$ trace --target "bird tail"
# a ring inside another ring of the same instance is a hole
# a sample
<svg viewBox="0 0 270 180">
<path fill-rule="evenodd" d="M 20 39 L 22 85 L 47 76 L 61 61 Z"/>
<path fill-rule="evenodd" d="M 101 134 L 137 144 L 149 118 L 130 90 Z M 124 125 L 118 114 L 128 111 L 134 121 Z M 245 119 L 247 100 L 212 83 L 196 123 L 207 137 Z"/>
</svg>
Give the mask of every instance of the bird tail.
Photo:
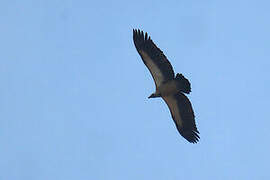
<svg viewBox="0 0 270 180">
<path fill-rule="evenodd" d="M 189 81 L 181 74 L 177 73 L 176 77 L 175 78 L 175 79 L 177 83 L 177 85 L 180 91 L 188 94 L 191 92 L 191 86 Z"/>
</svg>

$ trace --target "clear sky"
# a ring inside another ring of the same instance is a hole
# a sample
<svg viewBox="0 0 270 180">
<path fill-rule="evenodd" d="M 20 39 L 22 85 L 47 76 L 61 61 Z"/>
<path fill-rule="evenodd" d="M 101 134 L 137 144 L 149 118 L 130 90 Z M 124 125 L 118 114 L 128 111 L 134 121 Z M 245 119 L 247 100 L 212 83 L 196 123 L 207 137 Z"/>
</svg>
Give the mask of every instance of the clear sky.
<svg viewBox="0 0 270 180">
<path fill-rule="evenodd" d="M 270 136 L 269 128 L 270 124 L 270 74 L 269 70 L 270 66 L 270 0 L 228 0 L 224 1 L 206 0 L 145 1 L 141 0 L 132 1 L 120 0 L 107 1 L 67 0 L 2 0 L 0 4 L 0 84 L 0 180 L 165 180 L 177 180 L 181 179 L 198 180 L 240 180 L 270 180 L 269 168 Z M 146 99 L 155 89 L 153 79 L 134 48 L 132 38 L 132 28 L 138 28 L 148 32 L 154 41 L 164 52 L 174 67 L 175 72 L 183 73 L 192 84 L 192 93 L 188 96 L 192 102 L 201 139 L 198 144 L 190 144 L 178 134 L 166 104 L 160 99 Z"/>
</svg>

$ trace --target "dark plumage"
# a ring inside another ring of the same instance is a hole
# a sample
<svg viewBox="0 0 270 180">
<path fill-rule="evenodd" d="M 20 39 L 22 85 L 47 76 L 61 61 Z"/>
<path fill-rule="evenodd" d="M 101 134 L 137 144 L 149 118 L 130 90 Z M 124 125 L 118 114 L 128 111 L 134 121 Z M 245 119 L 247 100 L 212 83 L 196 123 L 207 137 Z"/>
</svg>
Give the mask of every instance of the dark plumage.
<svg viewBox="0 0 270 180">
<path fill-rule="evenodd" d="M 188 141 L 192 143 L 195 143 L 199 141 L 199 132 L 196 126 L 194 113 L 190 102 L 186 96 L 183 93 L 189 94 L 191 92 L 190 83 L 182 74 L 177 73 L 176 77 L 170 63 L 166 57 L 163 53 L 153 42 L 148 34 L 142 31 L 138 30 L 133 30 L 133 40 L 136 48 L 144 63 L 149 70 L 155 82 L 156 88 L 156 92 L 152 94 L 149 98 L 162 97 L 170 109 L 171 115 L 180 134 Z"/>
</svg>

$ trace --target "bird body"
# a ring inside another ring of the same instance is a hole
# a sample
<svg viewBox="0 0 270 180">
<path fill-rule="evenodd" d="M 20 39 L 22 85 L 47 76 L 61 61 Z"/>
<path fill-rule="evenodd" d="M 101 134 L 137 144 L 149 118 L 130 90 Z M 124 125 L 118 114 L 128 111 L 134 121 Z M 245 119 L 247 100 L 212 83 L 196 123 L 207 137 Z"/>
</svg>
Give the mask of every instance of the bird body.
<svg viewBox="0 0 270 180">
<path fill-rule="evenodd" d="M 168 81 L 164 83 L 163 83 L 158 87 L 157 88 L 155 93 L 153 93 L 153 96 L 156 97 L 162 97 L 172 95 L 177 93 L 178 91 L 179 93 L 179 90 L 177 86 L 178 85 L 176 80 L 171 80 L 169 81 Z"/>
<path fill-rule="evenodd" d="M 144 63 L 149 70 L 154 80 L 156 87 L 156 91 L 147 98 L 152 98 L 161 97 L 165 101 L 169 108 L 170 112 L 175 124 L 178 131 L 186 140 L 192 143 L 197 143 L 199 140 L 199 132 L 197 129 L 195 122 L 195 118 L 191 103 L 188 99 L 184 94 L 185 93 L 189 94 L 191 91 L 190 83 L 183 75 L 178 73 L 175 75 L 172 67 L 170 63 L 166 57 L 163 53 L 153 42 L 146 32 L 144 35 L 143 31 L 137 30 L 133 30 L 133 40 L 136 48 Z"/>
<path fill-rule="evenodd" d="M 182 91 L 183 92 L 190 93 L 190 84 L 187 79 L 182 79 L 184 78 L 181 74 L 177 74 L 176 78 L 172 79 L 174 80 L 169 80 L 160 84 L 159 87 L 156 88 L 156 92 L 154 93 L 153 94 L 154 97 L 163 97 L 171 95 L 173 95 Z M 182 78 L 179 78 L 179 76 L 182 76 Z"/>
</svg>

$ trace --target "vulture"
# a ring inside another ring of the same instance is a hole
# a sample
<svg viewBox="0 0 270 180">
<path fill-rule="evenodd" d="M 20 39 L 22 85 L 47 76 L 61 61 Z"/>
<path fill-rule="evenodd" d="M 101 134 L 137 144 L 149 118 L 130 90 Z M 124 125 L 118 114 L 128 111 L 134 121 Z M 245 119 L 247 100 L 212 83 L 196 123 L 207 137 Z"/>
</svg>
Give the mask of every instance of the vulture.
<svg viewBox="0 0 270 180">
<path fill-rule="evenodd" d="M 138 29 L 133 29 L 133 40 L 137 51 L 141 57 L 142 60 L 150 72 L 152 76 L 155 83 L 156 91 L 147 98 L 152 98 L 161 97 L 166 103 L 170 111 L 173 120 L 180 135 L 184 137 L 188 142 L 192 143 L 196 143 L 200 140 L 199 134 L 195 122 L 195 118 L 192 106 L 188 98 L 184 93 L 189 94 L 191 90 L 190 82 L 183 75 L 178 73 L 175 75 L 174 71 L 172 66 L 166 57 L 163 53 L 154 43 L 148 34 Z"/>
</svg>

